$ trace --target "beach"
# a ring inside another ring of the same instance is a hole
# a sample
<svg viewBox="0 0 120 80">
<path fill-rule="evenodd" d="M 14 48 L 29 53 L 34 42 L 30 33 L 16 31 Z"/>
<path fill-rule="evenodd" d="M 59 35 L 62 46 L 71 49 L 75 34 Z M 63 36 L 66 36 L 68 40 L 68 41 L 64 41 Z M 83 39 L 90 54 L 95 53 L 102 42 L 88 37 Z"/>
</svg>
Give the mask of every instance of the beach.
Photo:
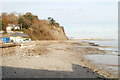
<svg viewBox="0 0 120 80">
<path fill-rule="evenodd" d="M 44 41 L 34 41 L 21 43 L 21 46 L 12 47 L 6 48 L 0 48 L 2 51 L 1 58 L 2 56 L 2 65 L 1 63 L 2 69 L 2 77 L 5 78 L 118 78 L 118 76 L 110 72 L 105 70 L 93 63 L 92 62 L 92 61 L 84 57 L 84 56 L 89 54 L 90 53 L 97 53 L 106 54 L 105 50 L 101 50 L 97 48 L 87 47 L 74 47 L 77 46 L 90 46 L 89 43 L 85 42 L 72 40 L 60 41 L 46 41 L 42 40 Z"/>
<path fill-rule="evenodd" d="M 8 79 L 12 79 L 27 78 L 30 80 L 33 78 L 38 78 L 36 79 L 43 78 L 65 78 L 92 79 L 107 80 L 111 79 L 115 80 L 120 78 L 119 68 L 120 68 L 118 59 L 120 56 L 118 49 L 118 16 L 120 9 L 118 12 L 118 0 L 56 0 L 58 1 L 52 0 L 33 0 L 35 1 L 27 0 L 24 1 L 20 0 L 1 0 L 1 6 L 0 25 L 1 23 L 0 32 L 0 69 L 1 73 L 0 74 L 0 78 Z"/>
</svg>

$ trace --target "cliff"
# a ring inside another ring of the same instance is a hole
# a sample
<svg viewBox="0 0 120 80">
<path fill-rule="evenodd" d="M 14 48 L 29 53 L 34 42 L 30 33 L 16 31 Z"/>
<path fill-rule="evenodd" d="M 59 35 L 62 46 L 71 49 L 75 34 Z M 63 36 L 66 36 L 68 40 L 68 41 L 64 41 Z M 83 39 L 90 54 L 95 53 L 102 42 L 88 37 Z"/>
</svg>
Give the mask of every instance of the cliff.
<svg viewBox="0 0 120 80">
<path fill-rule="evenodd" d="M 32 40 L 67 40 L 68 39 L 64 31 L 64 28 L 60 26 L 49 25 L 46 20 L 40 20 L 38 24 L 33 24 L 31 28 L 24 30 L 24 33 L 28 34 Z"/>
<path fill-rule="evenodd" d="M 66 35 L 63 27 L 52 18 L 50 17 L 46 20 L 42 20 L 38 18 L 38 16 L 31 14 L 33 13 L 28 12 L 27 13 L 22 15 L 16 16 L 12 13 L 11 14 L 3 13 L 2 14 L 2 21 L 0 20 L 2 23 L 2 29 L 6 30 L 5 29 L 8 24 L 18 24 L 22 25 L 22 29 L 21 30 L 28 35 L 29 35 L 32 40 L 66 40 L 68 39 Z"/>
</svg>

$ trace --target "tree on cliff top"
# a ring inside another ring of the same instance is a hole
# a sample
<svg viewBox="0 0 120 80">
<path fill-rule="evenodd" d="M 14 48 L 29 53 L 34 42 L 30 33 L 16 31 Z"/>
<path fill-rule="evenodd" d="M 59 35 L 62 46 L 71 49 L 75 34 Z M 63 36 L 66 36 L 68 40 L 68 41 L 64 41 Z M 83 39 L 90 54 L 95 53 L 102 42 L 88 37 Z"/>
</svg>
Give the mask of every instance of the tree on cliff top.
<svg viewBox="0 0 120 80">
<path fill-rule="evenodd" d="M 18 24 L 22 24 L 22 27 L 26 29 L 28 29 L 32 24 L 32 20 L 33 22 L 34 16 L 33 17 L 32 13 L 28 12 L 24 15 L 20 16 L 18 20 Z"/>
<path fill-rule="evenodd" d="M 48 17 L 48 22 L 50 25 L 54 25 L 55 21 L 56 22 L 52 17 Z"/>
</svg>

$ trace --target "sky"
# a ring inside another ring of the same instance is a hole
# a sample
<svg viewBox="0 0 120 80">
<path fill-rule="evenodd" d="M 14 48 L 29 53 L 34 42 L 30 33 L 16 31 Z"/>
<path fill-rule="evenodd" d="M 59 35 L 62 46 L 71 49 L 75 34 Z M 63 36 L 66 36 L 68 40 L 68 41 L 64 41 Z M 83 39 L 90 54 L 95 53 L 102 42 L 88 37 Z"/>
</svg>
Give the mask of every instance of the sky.
<svg viewBox="0 0 120 80">
<path fill-rule="evenodd" d="M 47 19 L 48 17 L 52 17 L 63 26 L 68 37 L 86 38 L 109 38 L 116 39 L 118 36 L 118 1 L 120 0 L 35 0 L 37 1 L 27 0 L 2 0 L 0 3 L 1 8 L 0 9 L 0 13 L 3 12 L 8 12 L 6 13 L 15 12 L 22 13 L 31 12 L 35 15 L 38 15 L 40 19 Z"/>
</svg>

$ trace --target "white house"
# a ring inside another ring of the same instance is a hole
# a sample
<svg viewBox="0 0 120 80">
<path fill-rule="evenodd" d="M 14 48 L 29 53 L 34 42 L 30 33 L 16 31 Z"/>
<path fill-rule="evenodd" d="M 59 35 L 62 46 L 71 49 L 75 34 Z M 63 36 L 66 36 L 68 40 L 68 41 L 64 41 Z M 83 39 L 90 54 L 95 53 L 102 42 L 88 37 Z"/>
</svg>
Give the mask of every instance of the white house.
<svg viewBox="0 0 120 80">
<path fill-rule="evenodd" d="M 8 24 L 7 28 L 6 26 L 6 30 L 9 34 L 9 32 L 12 32 L 12 30 L 20 30 L 20 26 L 17 24 L 18 25 L 14 24 Z"/>
<path fill-rule="evenodd" d="M 15 30 L 20 30 L 20 27 L 19 26 L 15 26 L 14 29 Z"/>
<path fill-rule="evenodd" d="M 13 27 L 9 26 L 7 28 L 6 26 L 6 31 L 12 31 Z"/>
</svg>

